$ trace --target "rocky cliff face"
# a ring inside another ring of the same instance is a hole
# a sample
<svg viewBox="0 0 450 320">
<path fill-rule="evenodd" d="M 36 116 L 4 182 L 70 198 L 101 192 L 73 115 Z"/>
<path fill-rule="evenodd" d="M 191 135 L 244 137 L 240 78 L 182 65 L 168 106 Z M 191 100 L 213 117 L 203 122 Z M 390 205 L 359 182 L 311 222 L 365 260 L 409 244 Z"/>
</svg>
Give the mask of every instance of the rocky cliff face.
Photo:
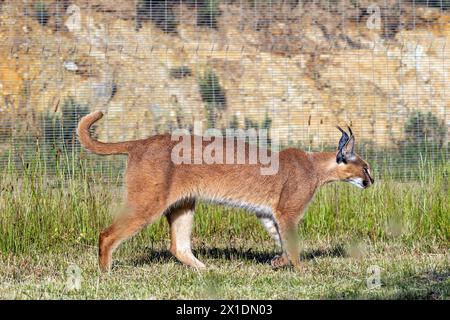
<svg viewBox="0 0 450 320">
<path fill-rule="evenodd" d="M 260 122 L 267 115 L 272 118 L 272 128 L 277 130 L 284 142 L 291 141 L 316 146 L 335 143 L 337 134 L 334 125 L 351 123 L 360 140 L 372 141 L 378 146 L 391 146 L 402 139 L 403 126 L 409 114 L 415 110 L 431 111 L 449 126 L 450 74 L 450 13 L 434 8 L 412 7 L 409 2 L 400 7 L 397 1 L 373 7 L 370 3 L 335 5 L 308 2 L 286 1 L 270 5 L 264 2 L 221 1 L 216 29 L 197 25 L 196 11 L 191 4 L 168 3 L 177 20 L 176 31 L 167 33 L 150 20 L 137 22 L 136 3 L 132 1 L 44 1 L 49 13 L 45 21 L 36 16 L 36 8 L 32 2 L 2 1 L 0 16 L 0 121 L 2 135 L 40 134 L 35 122 L 38 113 L 45 110 L 58 111 L 65 98 L 71 96 L 91 109 L 103 109 L 108 111 L 106 119 L 98 128 L 99 137 L 110 141 L 143 137 L 181 123 L 191 123 L 196 120 L 205 121 L 205 106 L 199 91 L 198 80 L 206 70 L 214 70 L 226 92 L 227 106 L 220 116 L 219 126 L 225 126 L 236 115 L 242 127 L 246 117 Z M 187 67 L 188 73 L 175 77 L 173 71 L 182 66 Z"/>
</svg>

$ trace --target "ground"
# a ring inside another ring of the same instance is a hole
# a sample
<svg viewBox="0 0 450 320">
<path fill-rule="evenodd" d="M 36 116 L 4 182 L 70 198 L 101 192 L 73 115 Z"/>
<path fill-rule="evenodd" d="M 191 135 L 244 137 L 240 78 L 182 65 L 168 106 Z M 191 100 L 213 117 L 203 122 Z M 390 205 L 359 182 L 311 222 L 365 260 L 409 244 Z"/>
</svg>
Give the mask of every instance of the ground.
<svg viewBox="0 0 450 320">
<path fill-rule="evenodd" d="M 4 299 L 141 299 L 317 299 L 330 298 L 334 299 L 351 298 L 356 299 L 397 298 L 450 299 L 450 268 L 448 251 L 438 247 L 417 247 L 414 243 L 407 248 L 397 243 L 369 243 L 350 246 L 346 243 L 318 239 L 306 243 L 301 255 L 306 267 L 304 272 L 300 273 L 291 268 L 273 270 L 269 262 L 276 251 L 269 240 L 262 243 L 240 243 L 231 247 L 222 246 L 228 241 L 211 244 L 196 241 L 196 255 L 207 264 L 207 271 L 197 271 L 182 265 L 172 257 L 163 244 L 145 247 L 131 241 L 116 253 L 113 270 L 108 274 L 100 274 L 97 265 L 97 247 L 74 247 L 58 253 L 50 253 L 24 257 L 3 257 L 0 263 L 0 296 Z M 368 286 L 367 281 L 376 277 L 370 272 L 378 267 L 380 271 L 380 287 L 375 279 Z M 82 272 L 78 289 L 76 282 L 77 272 Z"/>
</svg>

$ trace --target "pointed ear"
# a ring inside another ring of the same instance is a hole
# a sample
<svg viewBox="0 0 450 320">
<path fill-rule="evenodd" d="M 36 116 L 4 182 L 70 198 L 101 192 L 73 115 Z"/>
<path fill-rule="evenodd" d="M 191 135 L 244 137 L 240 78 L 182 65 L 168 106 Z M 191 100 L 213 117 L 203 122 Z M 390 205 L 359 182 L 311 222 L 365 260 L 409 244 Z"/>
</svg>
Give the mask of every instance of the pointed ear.
<svg viewBox="0 0 450 320">
<path fill-rule="evenodd" d="M 347 161 L 352 159 L 354 156 L 354 149 L 355 139 L 352 135 L 350 138 L 344 146 L 339 150 L 338 151 L 336 158 L 337 163 L 347 163 Z"/>
<path fill-rule="evenodd" d="M 343 129 L 338 126 L 337 128 L 340 132 L 341 130 L 342 135 L 339 141 L 338 147 L 338 151 L 336 157 L 336 159 L 337 163 L 346 162 L 346 160 L 344 154 L 344 149 L 350 139 L 348 135 Z"/>
<path fill-rule="evenodd" d="M 338 148 L 338 150 L 341 150 L 345 145 L 348 142 L 349 138 L 348 134 L 341 128 L 339 126 L 335 127 L 340 131 L 341 131 L 342 135 L 339 141 Z"/>
<path fill-rule="evenodd" d="M 354 156 L 354 151 L 355 139 L 353 135 L 352 135 L 349 140 L 344 147 L 343 150 L 344 157 L 348 160 L 352 157 Z"/>
</svg>

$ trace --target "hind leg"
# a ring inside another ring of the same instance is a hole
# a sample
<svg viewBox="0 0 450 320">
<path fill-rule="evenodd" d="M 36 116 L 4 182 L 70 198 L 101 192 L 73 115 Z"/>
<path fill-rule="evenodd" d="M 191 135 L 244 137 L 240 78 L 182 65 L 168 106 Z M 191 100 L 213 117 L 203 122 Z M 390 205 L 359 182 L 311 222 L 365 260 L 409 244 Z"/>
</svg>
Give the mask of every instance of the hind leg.
<svg viewBox="0 0 450 320">
<path fill-rule="evenodd" d="M 206 266 L 193 255 L 191 247 L 191 237 L 194 218 L 194 205 L 190 205 L 173 211 L 167 216 L 170 225 L 171 243 L 170 252 L 181 262 L 189 266 L 199 269 L 204 269 Z"/>
<path fill-rule="evenodd" d="M 100 234 L 99 241 L 99 262 L 101 271 L 105 271 L 110 270 L 113 251 L 117 248 L 122 241 L 134 235 L 144 227 L 149 224 L 155 222 L 163 213 L 167 206 L 166 200 L 167 180 L 166 172 L 167 173 L 172 162 L 166 162 L 157 157 L 143 160 L 137 151 L 137 156 L 130 153 L 125 178 L 127 189 L 127 193 L 126 202 L 129 207 L 127 213 L 119 215 L 113 224 L 106 229 Z"/>
<path fill-rule="evenodd" d="M 106 272 L 111 268 L 112 260 L 112 255 L 114 251 L 119 245 L 123 241 L 132 236 L 142 229 L 145 226 L 155 220 L 151 217 L 130 212 L 117 218 L 117 220 L 110 226 L 100 233 L 99 240 L 99 267 L 102 272 Z"/>
</svg>

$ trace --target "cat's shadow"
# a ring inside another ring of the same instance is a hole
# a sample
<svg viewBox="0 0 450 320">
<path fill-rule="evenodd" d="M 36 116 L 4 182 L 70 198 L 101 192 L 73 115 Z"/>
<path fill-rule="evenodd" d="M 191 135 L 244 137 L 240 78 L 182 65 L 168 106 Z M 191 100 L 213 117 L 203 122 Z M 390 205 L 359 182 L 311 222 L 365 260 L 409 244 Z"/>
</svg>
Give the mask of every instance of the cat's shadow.
<svg viewBox="0 0 450 320">
<path fill-rule="evenodd" d="M 237 260 L 243 260 L 252 261 L 261 264 L 268 264 L 274 256 L 281 253 L 274 251 L 255 251 L 228 247 L 226 248 L 200 248 L 193 251 L 194 255 L 200 259 L 214 259 Z M 163 249 L 148 249 L 147 254 L 143 254 L 129 262 L 133 265 L 139 266 L 156 263 L 166 263 L 170 261 L 176 261 L 176 258 L 171 254 L 169 250 Z M 301 252 L 300 257 L 301 260 L 311 260 L 319 258 L 332 257 L 345 257 L 347 256 L 345 248 L 341 243 L 328 248 L 310 249 Z"/>
</svg>

